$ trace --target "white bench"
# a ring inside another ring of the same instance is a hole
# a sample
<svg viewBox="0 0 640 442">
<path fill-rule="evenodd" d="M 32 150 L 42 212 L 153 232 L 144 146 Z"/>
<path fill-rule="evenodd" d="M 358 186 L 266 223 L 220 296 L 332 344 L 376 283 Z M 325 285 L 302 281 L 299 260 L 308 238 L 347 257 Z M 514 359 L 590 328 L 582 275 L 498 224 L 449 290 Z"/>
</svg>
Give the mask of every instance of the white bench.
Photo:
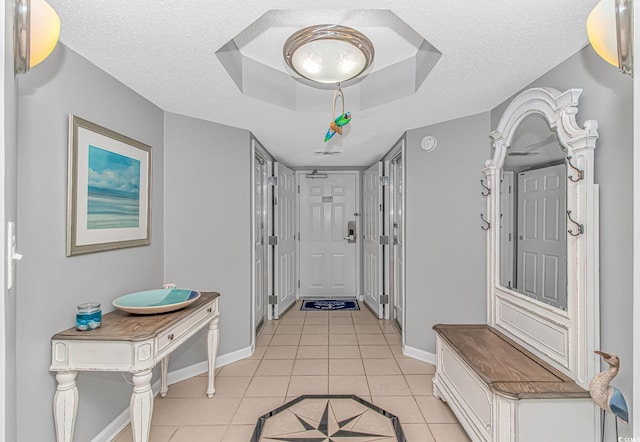
<svg viewBox="0 0 640 442">
<path fill-rule="evenodd" d="M 589 441 L 594 433 L 594 406 L 589 393 L 572 380 L 487 324 L 475 325 L 460 325 L 437 325 L 433 327 L 437 335 L 437 367 L 433 382 L 435 396 L 448 403 L 454 413 L 473 441 L 520 442 Z"/>
</svg>

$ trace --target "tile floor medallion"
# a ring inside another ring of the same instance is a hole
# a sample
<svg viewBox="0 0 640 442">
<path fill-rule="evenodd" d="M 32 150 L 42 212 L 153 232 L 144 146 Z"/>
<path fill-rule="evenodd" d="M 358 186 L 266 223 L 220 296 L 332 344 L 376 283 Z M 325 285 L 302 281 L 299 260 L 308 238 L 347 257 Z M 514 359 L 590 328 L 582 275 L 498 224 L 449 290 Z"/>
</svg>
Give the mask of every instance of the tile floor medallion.
<svg viewBox="0 0 640 442">
<path fill-rule="evenodd" d="M 358 441 L 363 442 L 383 441 L 394 442 L 406 442 L 399 420 L 396 416 L 354 395 L 303 395 L 260 417 L 256 425 L 251 442 L 273 442 L 277 441 L 300 442 L 308 442 L 312 441 L 325 442 Z"/>
</svg>

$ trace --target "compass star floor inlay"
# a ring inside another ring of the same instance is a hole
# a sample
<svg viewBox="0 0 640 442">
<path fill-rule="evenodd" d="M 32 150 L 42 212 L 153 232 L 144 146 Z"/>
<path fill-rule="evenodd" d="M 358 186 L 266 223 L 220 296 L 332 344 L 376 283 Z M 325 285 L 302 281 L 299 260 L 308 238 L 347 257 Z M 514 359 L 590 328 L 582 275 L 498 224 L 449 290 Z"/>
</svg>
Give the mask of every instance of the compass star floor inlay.
<svg viewBox="0 0 640 442">
<path fill-rule="evenodd" d="M 251 442 L 274 442 L 278 441 L 297 442 L 340 442 L 344 441 L 355 442 L 406 442 L 399 420 L 396 416 L 354 395 L 305 395 L 295 399 L 259 418 Z"/>
</svg>

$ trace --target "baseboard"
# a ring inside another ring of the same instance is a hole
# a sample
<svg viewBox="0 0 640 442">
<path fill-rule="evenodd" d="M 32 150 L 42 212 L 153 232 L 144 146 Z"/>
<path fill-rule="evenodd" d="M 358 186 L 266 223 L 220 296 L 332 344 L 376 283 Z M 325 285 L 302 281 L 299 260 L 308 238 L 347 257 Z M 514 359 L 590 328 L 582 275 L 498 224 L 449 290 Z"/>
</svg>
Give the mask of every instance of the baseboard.
<svg viewBox="0 0 640 442">
<path fill-rule="evenodd" d="M 93 438 L 91 442 L 110 442 L 130 423 L 130 412 L 128 407 L 121 413 L 97 435 Z M 170 385 L 207 372 L 208 368 L 208 361 L 204 361 L 167 373 L 167 383 Z M 246 358 L 253 354 L 252 347 L 248 347 L 229 353 L 216 357 L 216 369 Z M 152 390 L 154 397 L 160 392 L 160 378 L 152 384 Z"/>
<path fill-rule="evenodd" d="M 435 353 L 432 353 L 412 347 L 405 345 L 403 351 L 403 355 L 431 364 L 436 365 L 436 357 Z"/>
</svg>

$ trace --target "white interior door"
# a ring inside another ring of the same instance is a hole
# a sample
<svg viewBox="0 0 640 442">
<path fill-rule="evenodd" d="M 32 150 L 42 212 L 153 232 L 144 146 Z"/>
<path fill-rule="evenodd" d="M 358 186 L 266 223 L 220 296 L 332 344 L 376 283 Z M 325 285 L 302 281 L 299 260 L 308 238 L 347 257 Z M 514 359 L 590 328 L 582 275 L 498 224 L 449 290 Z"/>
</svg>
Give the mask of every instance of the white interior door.
<svg viewBox="0 0 640 442">
<path fill-rule="evenodd" d="M 304 173 L 300 177 L 300 297 L 350 297 L 357 296 L 356 277 L 357 233 L 356 172 L 342 173 L 327 173 L 327 178 L 307 178 Z M 348 226 L 349 221 L 353 226 L 350 233 Z"/>
<path fill-rule="evenodd" d="M 561 309 L 567 309 L 567 294 L 566 217 L 566 166 L 562 164 L 518 173 L 518 214 L 517 269 L 517 291 Z"/>
<path fill-rule="evenodd" d="M 404 308 L 403 302 L 404 282 L 404 250 L 403 193 L 404 189 L 403 176 L 403 165 L 402 156 L 398 155 L 391 161 L 390 168 L 390 217 L 389 230 L 390 236 L 389 240 L 390 244 L 390 297 L 389 299 L 390 319 L 395 320 L 400 327 L 403 328 Z"/>
<path fill-rule="evenodd" d="M 281 314 L 294 303 L 296 298 L 295 294 L 296 280 L 295 268 L 296 258 L 295 227 L 295 214 L 296 192 L 295 175 L 292 170 L 278 163 L 274 163 L 274 174 L 277 178 L 277 183 L 274 190 L 274 228 L 277 239 L 277 243 L 274 248 L 274 295 L 276 295 L 276 303 L 274 307 L 274 318 L 278 319 Z"/>
<path fill-rule="evenodd" d="M 256 155 L 254 159 L 253 181 L 254 189 L 254 218 L 253 222 L 254 228 L 254 291 L 255 295 L 254 302 L 254 322 L 256 330 L 267 319 L 267 291 L 268 293 L 267 241 L 266 237 L 267 233 L 267 163 L 260 155 Z"/>
<path fill-rule="evenodd" d="M 383 318 L 383 306 L 380 302 L 380 296 L 383 291 L 383 258 L 381 241 L 383 210 L 382 187 L 380 179 L 383 173 L 383 163 L 379 162 L 364 172 L 363 183 L 363 211 L 362 224 L 364 245 L 363 268 L 363 296 L 364 300 L 374 312 L 378 313 L 379 318 Z"/>
</svg>

